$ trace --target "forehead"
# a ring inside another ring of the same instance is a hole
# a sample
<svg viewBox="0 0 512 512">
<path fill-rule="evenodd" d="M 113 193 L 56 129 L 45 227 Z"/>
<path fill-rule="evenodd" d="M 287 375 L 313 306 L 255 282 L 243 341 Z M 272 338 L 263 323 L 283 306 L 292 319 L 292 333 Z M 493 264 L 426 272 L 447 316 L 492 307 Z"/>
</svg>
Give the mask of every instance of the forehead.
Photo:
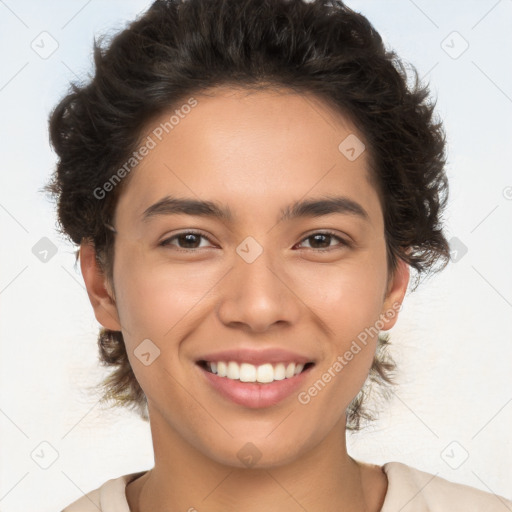
<svg viewBox="0 0 512 512">
<path fill-rule="evenodd" d="M 367 211 L 375 210 L 376 192 L 370 182 L 369 159 L 362 136 L 348 119 L 315 96 L 285 89 L 275 90 L 251 90 L 223 87 L 218 87 L 185 99 L 178 105 L 154 118 L 143 130 L 141 141 L 151 140 L 153 147 L 134 169 L 118 204 L 119 212 L 129 205 L 134 223 L 146 208 L 167 195 L 193 197 L 229 204 L 232 211 L 254 207 L 253 211 L 261 211 L 262 207 L 271 208 L 274 203 L 281 209 L 283 205 L 310 195 L 341 194 L 357 197 L 364 203 Z"/>
</svg>

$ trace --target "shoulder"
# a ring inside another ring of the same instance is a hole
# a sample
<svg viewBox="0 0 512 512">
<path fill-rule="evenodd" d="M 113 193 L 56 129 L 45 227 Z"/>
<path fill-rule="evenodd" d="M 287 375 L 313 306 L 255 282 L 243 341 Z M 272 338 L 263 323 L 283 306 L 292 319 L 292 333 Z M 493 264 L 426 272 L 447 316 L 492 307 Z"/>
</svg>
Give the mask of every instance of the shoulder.
<svg viewBox="0 0 512 512">
<path fill-rule="evenodd" d="M 399 510 L 403 512 L 451 512 L 460 510 L 466 512 L 503 512 L 512 511 L 512 502 L 501 496 L 486 492 L 467 485 L 452 482 L 432 474 L 428 473 L 398 462 L 388 462 L 381 467 L 388 477 L 388 488 L 381 512 L 395 512 Z"/>
<path fill-rule="evenodd" d="M 130 512 L 126 496 L 126 488 L 127 484 L 145 473 L 144 472 L 133 473 L 114 478 L 109 480 L 96 489 L 92 490 L 75 501 L 62 510 L 61 512 Z"/>
</svg>

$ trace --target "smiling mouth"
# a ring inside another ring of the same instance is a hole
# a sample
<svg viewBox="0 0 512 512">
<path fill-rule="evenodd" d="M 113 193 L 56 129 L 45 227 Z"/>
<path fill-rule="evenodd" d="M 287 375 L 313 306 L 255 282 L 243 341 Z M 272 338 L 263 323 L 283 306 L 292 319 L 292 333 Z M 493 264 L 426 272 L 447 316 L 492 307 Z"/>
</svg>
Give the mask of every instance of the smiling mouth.
<svg viewBox="0 0 512 512">
<path fill-rule="evenodd" d="M 201 360 L 196 362 L 203 370 L 221 377 L 240 382 L 255 383 L 269 383 L 282 380 L 287 380 L 307 371 L 315 365 L 312 361 L 305 364 L 287 363 L 282 363 L 272 364 L 268 363 L 256 366 L 248 363 L 243 363 L 239 364 L 231 361 L 208 362 L 210 361 Z"/>
</svg>

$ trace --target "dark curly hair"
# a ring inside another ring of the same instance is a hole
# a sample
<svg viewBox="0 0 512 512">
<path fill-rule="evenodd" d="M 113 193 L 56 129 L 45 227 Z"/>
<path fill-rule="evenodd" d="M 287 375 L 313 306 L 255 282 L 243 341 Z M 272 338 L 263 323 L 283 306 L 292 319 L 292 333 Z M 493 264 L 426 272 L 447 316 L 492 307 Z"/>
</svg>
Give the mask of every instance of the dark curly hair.
<svg viewBox="0 0 512 512">
<path fill-rule="evenodd" d="M 94 41 L 95 75 L 86 83 L 75 83 L 50 115 L 50 138 L 58 157 L 57 168 L 45 189 L 56 200 L 60 231 L 78 245 L 85 239 L 94 243 L 98 262 L 111 283 L 114 258 L 114 233 L 107 227 L 129 175 L 101 199 L 93 192 L 105 184 L 140 144 L 144 127 L 159 114 L 169 111 L 190 97 L 217 86 L 234 86 L 248 90 L 285 88 L 301 94 L 311 93 L 351 120 L 364 137 L 370 159 L 370 175 L 380 200 L 384 219 L 389 273 L 394 274 L 399 259 L 405 260 L 416 272 L 415 290 L 422 277 L 443 269 L 449 261 L 449 246 L 442 230 L 441 216 L 448 198 L 448 184 L 445 172 L 445 136 L 441 123 L 434 114 L 435 102 L 430 99 L 428 87 L 421 83 L 413 66 L 405 66 L 393 51 L 386 49 L 380 36 L 366 18 L 337 0 L 186 0 L 156 0 L 146 12 L 109 40 Z M 100 385 L 104 392 L 101 400 L 139 409 L 141 416 L 147 420 L 147 400 L 129 364 L 122 333 L 101 328 L 98 341 L 101 363 L 115 368 Z M 360 430 L 362 419 L 375 419 L 364 405 L 373 381 L 390 394 L 385 384 L 393 384 L 394 361 L 386 352 L 390 334 L 379 332 L 379 341 L 368 379 L 347 410 L 347 429 Z"/>
</svg>

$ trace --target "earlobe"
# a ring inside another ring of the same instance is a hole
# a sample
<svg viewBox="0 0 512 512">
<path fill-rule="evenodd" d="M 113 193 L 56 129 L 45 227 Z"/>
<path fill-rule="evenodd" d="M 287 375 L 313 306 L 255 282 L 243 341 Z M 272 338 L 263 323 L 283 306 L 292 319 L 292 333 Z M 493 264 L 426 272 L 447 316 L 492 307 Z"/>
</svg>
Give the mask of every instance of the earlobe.
<svg viewBox="0 0 512 512">
<path fill-rule="evenodd" d="M 389 284 L 388 291 L 383 306 L 380 317 L 384 325 L 381 330 L 390 330 L 395 324 L 408 287 L 410 275 L 410 269 L 408 264 L 403 260 L 399 258 L 393 278 Z"/>
<path fill-rule="evenodd" d="M 114 298 L 106 277 L 96 260 L 96 251 L 93 242 L 83 241 L 80 247 L 80 262 L 81 270 L 89 298 L 97 320 L 105 328 L 116 331 L 121 331 L 121 327 L 117 310 Z"/>
</svg>

